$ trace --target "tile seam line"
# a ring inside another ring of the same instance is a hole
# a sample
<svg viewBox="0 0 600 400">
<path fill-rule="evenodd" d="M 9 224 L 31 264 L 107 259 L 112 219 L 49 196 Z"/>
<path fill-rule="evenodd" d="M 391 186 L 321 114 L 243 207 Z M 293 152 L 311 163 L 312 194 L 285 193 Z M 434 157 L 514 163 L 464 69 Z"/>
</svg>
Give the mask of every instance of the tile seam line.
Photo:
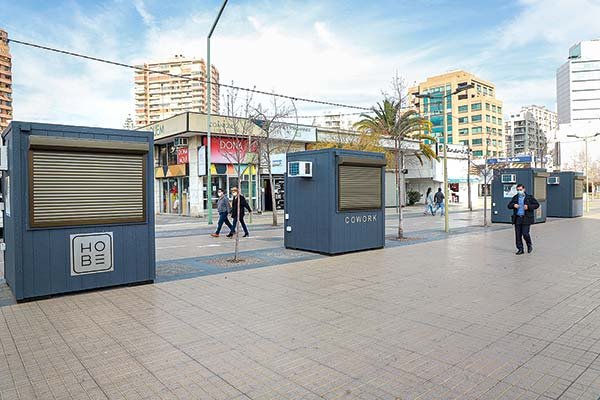
<svg viewBox="0 0 600 400">
<path fill-rule="evenodd" d="M 324 397 L 304 386 L 296 382 L 285 376 L 281 375 L 268 366 L 258 361 L 253 359 L 254 362 L 267 369 L 277 374 L 277 375 L 294 383 L 320 398 L 324 398 Z M 281 346 L 276 342 L 232 321 L 226 320 L 229 322 L 233 323 L 240 328 L 263 339 L 268 341 L 273 344 L 279 346 Z M 172 345 L 204 367 L 216 376 L 222 379 L 246 396 L 250 398 L 249 396 L 241 391 L 214 372 L 209 368 L 205 366 L 194 358 L 188 355 L 185 351 L 174 345 Z M 161 289 L 159 289 L 168 295 L 177 299 L 195 308 L 199 307 L 195 304 L 190 302 L 168 291 Z M 355 378 L 332 367 L 324 364 L 318 361 L 308 357 L 306 358 L 316 363 L 346 376 L 355 381 Z M 198 329 L 179 317 L 173 316 L 176 319 L 195 330 Z M 150 304 L 143 298 L 134 292 L 133 295 L 135 296 L 145 303 Z M 212 315 L 216 315 L 209 310 L 207 310 L 200 308 L 202 310 Z M 218 337 L 208 336 L 222 343 Z M 158 306 L 161 311 L 169 313 L 159 306 Z M 295 352 L 296 350 L 286 349 L 291 352 Z M 138 321 L 141 325 L 145 326 L 144 324 Z M 162 338 L 163 337 L 155 333 L 157 335 Z M 166 339 L 162 339 L 169 343 Z M 136 318 L 132 316 L 135 320 Z"/>
<path fill-rule="evenodd" d="M 95 384 L 98 389 L 102 392 L 106 399 L 110 399 L 110 397 L 104 390 L 93 375 L 88 368 L 73 349 L 71 345 L 66 341 L 64 335 L 60 331 L 54 324 L 45 311 L 40 305 L 40 301 L 35 303 L 36 306 L 48 321 L 49 324 L 59 336 L 63 342 L 68 348 L 72 354 L 77 360 L 84 369 L 87 374 L 92 380 Z M 87 389 L 86 392 L 87 395 Z"/>
</svg>

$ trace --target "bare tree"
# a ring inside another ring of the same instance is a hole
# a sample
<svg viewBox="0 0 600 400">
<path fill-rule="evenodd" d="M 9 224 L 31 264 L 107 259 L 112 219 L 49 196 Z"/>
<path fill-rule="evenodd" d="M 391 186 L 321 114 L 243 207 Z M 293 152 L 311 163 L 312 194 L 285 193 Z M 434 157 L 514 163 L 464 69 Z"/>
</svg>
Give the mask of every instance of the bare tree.
<svg viewBox="0 0 600 400">
<path fill-rule="evenodd" d="M 271 202 L 273 206 L 272 219 L 272 226 L 278 226 L 275 186 L 275 181 L 272 168 L 272 155 L 279 153 L 288 153 L 292 146 L 298 135 L 298 116 L 296 107 L 293 101 L 288 105 L 278 103 L 277 97 L 273 97 L 269 106 L 264 106 L 260 104 L 254 109 L 255 121 L 259 124 L 265 134 L 257 138 L 260 149 L 260 158 L 266 165 L 269 177 Z M 294 123 L 284 123 L 283 119 L 295 119 Z"/>
<path fill-rule="evenodd" d="M 255 161 L 255 154 L 252 150 L 256 148 L 256 138 L 252 136 L 255 128 L 251 94 L 247 94 L 243 99 L 238 99 L 238 91 L 235 89 L 230 89 L 225 97 L 225 110 L 228 121 L 224 124 L 223 129 L 230 143 L 226 149 L 222 149 L 225 157 L 229 162 L 233 164 L 236 172 L 238 187 L 238 199 L 235 212 L 238 218 L 236 219 L 234 241 L 234 258 L 228 261 L 236 263 L 242 261 L 239 257 L 239 236 L 241 213 L 241 202 L 242 190 L 241 185 L 244 172 L 244 167 L 248 170 Z M 247 172 L 251 174 L 251 170 Z"/>
</svg>

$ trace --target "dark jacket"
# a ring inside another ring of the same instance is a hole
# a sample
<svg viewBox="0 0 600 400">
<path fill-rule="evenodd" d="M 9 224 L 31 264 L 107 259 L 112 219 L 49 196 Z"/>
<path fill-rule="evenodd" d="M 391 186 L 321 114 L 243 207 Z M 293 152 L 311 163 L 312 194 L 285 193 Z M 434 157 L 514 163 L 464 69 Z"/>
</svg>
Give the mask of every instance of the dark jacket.
<svg viewBox="0 0 600 400">
<path fill-rule="evenodd" d="M 232 205 L 231 214 L 234 219 L 237 215 L 237 206 L 238 198 L 241 198 L 240 205 L 240 214 L 242 218 L 245 214 L 245 210 L 248 210 L 248 213 L 252 211 L 245 198 L 243 195 L 238 194 L 238 196 L 234 197 L 232 203 Z"/>
<path fill-rule="evenodd" d="M 443 203 L 444 201 L 444 196 L 443 192 L 439 191 L 437 192 L 436 192 L 434 196 L 434 200 L 436 204 Z"/>
<path fill-rule="evenodd" d="M 528 206 L 523 217 L 522 224 L 534 224 L 535 222 L 534 210 L 539 209 L 539 203 L 531 194 L 525 193 L 524 205 Z M 518 209 L 514 208 L 514 204 L 519 204 L 518 199 L 519 194 L 513 196 L 511 200 L 508 204 L 508 208 L 513 211 L 512 222 L 514 224 L 517 218 Z"/>
</svg>

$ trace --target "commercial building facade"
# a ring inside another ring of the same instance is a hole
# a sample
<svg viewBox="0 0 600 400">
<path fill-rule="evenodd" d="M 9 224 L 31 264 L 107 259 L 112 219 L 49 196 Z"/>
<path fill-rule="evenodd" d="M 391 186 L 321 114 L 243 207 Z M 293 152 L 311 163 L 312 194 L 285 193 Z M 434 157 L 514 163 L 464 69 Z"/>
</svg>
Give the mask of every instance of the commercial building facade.
<svg viewBox="0 0 600 400">
<path fill-rule="evenodd" d="M 301 151 L 306 149 L 306 144 L 316 142 L 316 128 L 304 125 L 289 125 L 289 129 L 281 129 L 277 140 L 282 142 L 281 146 L 272 141 L 272 148 L 282 149 L 280 153 L 269 154 L 276 187 L 276 204 L 270 203 L 270 184 L 264 151 L 260 146 L 260 138 L 264 138 L 264 132 L 256 123 L 245 119 L 213 115 L 211 122 L 211 146 L 208 150 L 206 133 L 208 125 L 207 115 L 202 113 L 185 112 L 139 129 L 153 131 L 155 143 L 155 207 L 158 213 L 178 214 L 198 217 L 207 215 L 209 200 L 208 192 L 214 209 L 217 198 L 217 191 L 219 187 L 229 193 L 232 187 L 238 187 L 253 208 L 271 212 L 273 207 L 281 209 L 284 189 L 282 184 L 286 166 L 284 151 Z M 211 168 L 211 183 L 207 179 L 207 168 Z M 238 164 L 241 171 L 241 181 L 238 180 Z M 243 125 L 243 137 L 237 127 Z M 207 163 L 209 150 L 211 160 L 210 167 Z"/>
<path fill-rule="evenodd" d="M 421 115 L 429 119 L 433 123 L 432 133 L 436 136 L 439 143 L 443 142 L 444 131 L 443 110 L 443 96 L 447 96 L 447 100 L 445 113 L 447 122 L 448 138 L 448 144 L 461 144 L 471 148 L 474 157 L 503 157 L 505 152 L 503 126 L 502 101 L 496 98 L 496 89 L 494 84 L 465 71 L 459 70 L 428 78 L 416 86 L 409 89 L 409 102 L 414 105 Z M 473 84 L 474 88 L 452 96 L 448 96 L 459 87 L 468 84 Z M 418 95 L 428 95 L 434 98 L 423 97 L 419 99 Z"/>
<path fill-rule="evenodd" d="M 201 59 L 192 59 L 181 56 L 177 56 L 164 62 L 150 63 L 136 66 L 141 69 L 135 72 L 135 95 L 136 107 L 135 122 L 137 127 L 146 126 L 187 111 L 206 112 L 208 103 L 207 94 L 207 69 L 205 61 Z M 211 91 L 212 111 L 218 114 L 219 106 L 219 74 L 217 69 L 212 65 L 212 83 Z M 148 71 L 159 71 L 164 73 L 153 73 Z"/>
<path fill-rule="evenodd" d="M 12 63 L 10 51 L 8 43 L 8 36 L 6 32 L 0 29 L 0 132 L 5 129 L 13 118 L 12 111 Z"/>
<path fill-rule="evenodd" d="M 558 123 L 563 124 L 574 123 L 584 121 L 600 121 L 600 39 L 579 42 L 569 49 L 569 59 L 556 72 Z"/>
</svg>

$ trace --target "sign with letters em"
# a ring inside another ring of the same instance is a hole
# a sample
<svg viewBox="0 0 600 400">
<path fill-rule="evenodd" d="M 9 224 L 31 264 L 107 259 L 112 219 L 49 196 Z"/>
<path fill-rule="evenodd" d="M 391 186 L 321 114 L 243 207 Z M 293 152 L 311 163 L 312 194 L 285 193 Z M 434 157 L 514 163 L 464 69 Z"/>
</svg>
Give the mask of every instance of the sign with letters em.
<svg viewBox="0 0 600 400">
<path fill-rule="evenodd" d="M 70 244 L 71 276 L 114 271 L 113 232 L 103 232 L 101 233 L 91 233 L 70 235 Z"/>
</svg>

